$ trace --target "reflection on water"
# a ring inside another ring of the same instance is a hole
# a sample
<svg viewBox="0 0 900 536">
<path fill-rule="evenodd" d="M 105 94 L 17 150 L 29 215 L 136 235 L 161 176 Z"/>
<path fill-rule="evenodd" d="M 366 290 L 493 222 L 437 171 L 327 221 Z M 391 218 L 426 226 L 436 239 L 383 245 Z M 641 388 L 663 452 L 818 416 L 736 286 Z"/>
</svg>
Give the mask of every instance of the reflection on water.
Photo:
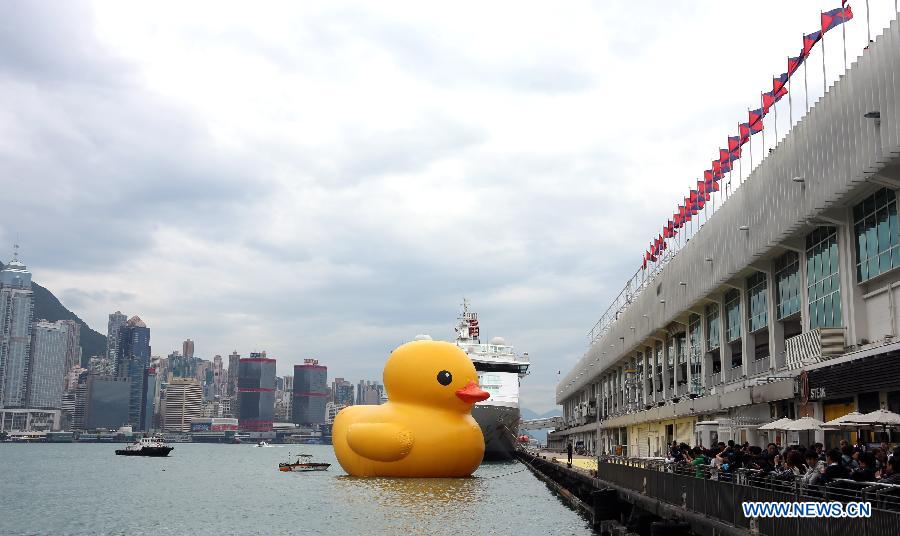
<svg viewBox="0 0 900 536">
<path fill-rule="evenodd" d="M 229 534 L 402 534 L 592 534 L 587 522 L 552 494 L 547 487 L 516 462 L 483 464 L 471 478 L 445 479 L 356 478 L 345 476 L 328 446 L 303 446 L 303 451 L 334 465 L 325 473 L 283 473 L 276 466 L 298 448 L 264 449 L 241 445 L 178 444 L 172 456 L 159 459 L 114 456 L 111 444 L 57 444 L 30 445 L 4 444 L 0 446 L 0 473 L 6 486 L 0 522 L 0 534 L 99 534 L 134 535 L 187 534 L 198 536 Z M 59 504 L 68 504 L 77 496 L 78 508 L 60 509 Z"/>
<path fill-rule="evenodd" d="M 357 511 L 377 507 L 378 513 L 388 524 L 392 531 L 417 534 L 437 531 L 449 521 L 465 532 L 478 530 L 472 522 L 477 518 L 477 510 L 483 507 L 487 500 L 485 496 L 487 480 L 483 478 L 437 478 L 433 479 L 413 478 L 364 478 L 341 476 L 336 478 L 336 491 L 343 496 L 349 509 Z"/>
</svg>

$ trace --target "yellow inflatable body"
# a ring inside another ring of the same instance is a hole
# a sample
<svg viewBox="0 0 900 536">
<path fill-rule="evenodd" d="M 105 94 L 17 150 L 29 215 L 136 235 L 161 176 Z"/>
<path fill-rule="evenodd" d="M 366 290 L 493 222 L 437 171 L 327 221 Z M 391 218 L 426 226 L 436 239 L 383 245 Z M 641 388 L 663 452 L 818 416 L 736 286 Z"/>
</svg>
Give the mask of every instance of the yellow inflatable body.
<svg viewBox="0 0 900 536">
<path fill-rule="evenodd" d="M 399 346 L 388 359 L 384 371 L 384 384 L 390 400 L 382 405 L 358 405 L 345 408 L 338 413 L 333 424 L 333 445 L 338 462 L 348 474 L 355 476 L 419 477 L 461 477 L 471 475 L 482 461 L 485 447 L 482 431 L 471 415 L 472 404 L 489 398 L 489 394 L 478 387 L 476 370 L 465 353 L 452 343 L 432 341 L 416 341 Z"/>
</svg>

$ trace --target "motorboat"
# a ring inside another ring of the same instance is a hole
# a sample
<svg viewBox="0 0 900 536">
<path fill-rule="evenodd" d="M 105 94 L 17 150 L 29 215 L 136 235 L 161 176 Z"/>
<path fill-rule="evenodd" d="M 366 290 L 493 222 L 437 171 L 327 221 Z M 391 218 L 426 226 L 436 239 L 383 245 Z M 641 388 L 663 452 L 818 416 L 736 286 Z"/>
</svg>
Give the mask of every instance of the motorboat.
<svg viewBox="0 0 900 536">
<path fill-rule="evenodd" d="M 302 472 L 325 471 L 329 468 L 331 464 L 312 461 L 312 455 L 308 454 L 300 454 L 296 456 L 296 461 L 292 463 L 290 461 L 279 463 L 279 471 L 284 472 Z"/>
<path fill-rule="evenodd" d="M 167 445 L 162 437 L 155 436 L 141 438 L 128 445 L 123 449 L 116 449 L 115 455 L 134 456 L 161 457 L 167 457 L 174 448 Z"/>
</svg>

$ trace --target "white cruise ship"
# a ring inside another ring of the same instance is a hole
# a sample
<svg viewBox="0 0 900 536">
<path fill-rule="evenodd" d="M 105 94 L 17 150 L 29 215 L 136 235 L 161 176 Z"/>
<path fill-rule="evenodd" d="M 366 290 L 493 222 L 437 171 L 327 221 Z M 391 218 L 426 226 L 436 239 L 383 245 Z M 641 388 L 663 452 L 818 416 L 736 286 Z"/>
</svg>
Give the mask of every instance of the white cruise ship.
<svg viewBox="0 0 900 536">
<path fill-rule="evenodd" d="M 481 343 L 477 313 L 468 310 L 468 301 L 464 299 L 463 308 L 456 329 L 456 343 L 472 360 L 478 374 L 480 387 L 491 394 L 490 398 L 475 405 L 472 411 L 473 416 L 479 424 L 483 432 L 486 446 L 485 459 L 490 460 L 507 459 L 512 457 L 520 419 L 519 396 L 521 379 L 528 373 L 529 362 L 527 354 L 516 355 L 512 346 L 508 345 L 501 337 L 494 337 L 486 344 Z"/>
</svg>

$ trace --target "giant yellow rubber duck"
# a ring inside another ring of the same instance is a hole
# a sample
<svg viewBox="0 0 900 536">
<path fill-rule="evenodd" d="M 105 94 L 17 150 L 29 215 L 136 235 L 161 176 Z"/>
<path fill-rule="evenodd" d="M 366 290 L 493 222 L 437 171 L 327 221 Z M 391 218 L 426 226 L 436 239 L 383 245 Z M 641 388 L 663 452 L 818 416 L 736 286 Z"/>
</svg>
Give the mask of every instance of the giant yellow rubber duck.
<svg viewBox="0 0 900 536">
<path fill-rule="evenodd" d="M 477 385 L 477 373 L 471 361 L 463 351 L 451 343 L 423 340 L 404 344 L 392 352 L 385 365 L 383 380 L 390 400 L 382 405 L 358 405 L 345 408 L 338 413 L 333 423 L 333 445 L 338 462 L 348 474 L 355 476 L 417 477 L 461 477 L 471 475 L 482 461 L 485 447 L 482 432 L 471 414 L 472 405 L 490 396 Z"/>
</svg>

